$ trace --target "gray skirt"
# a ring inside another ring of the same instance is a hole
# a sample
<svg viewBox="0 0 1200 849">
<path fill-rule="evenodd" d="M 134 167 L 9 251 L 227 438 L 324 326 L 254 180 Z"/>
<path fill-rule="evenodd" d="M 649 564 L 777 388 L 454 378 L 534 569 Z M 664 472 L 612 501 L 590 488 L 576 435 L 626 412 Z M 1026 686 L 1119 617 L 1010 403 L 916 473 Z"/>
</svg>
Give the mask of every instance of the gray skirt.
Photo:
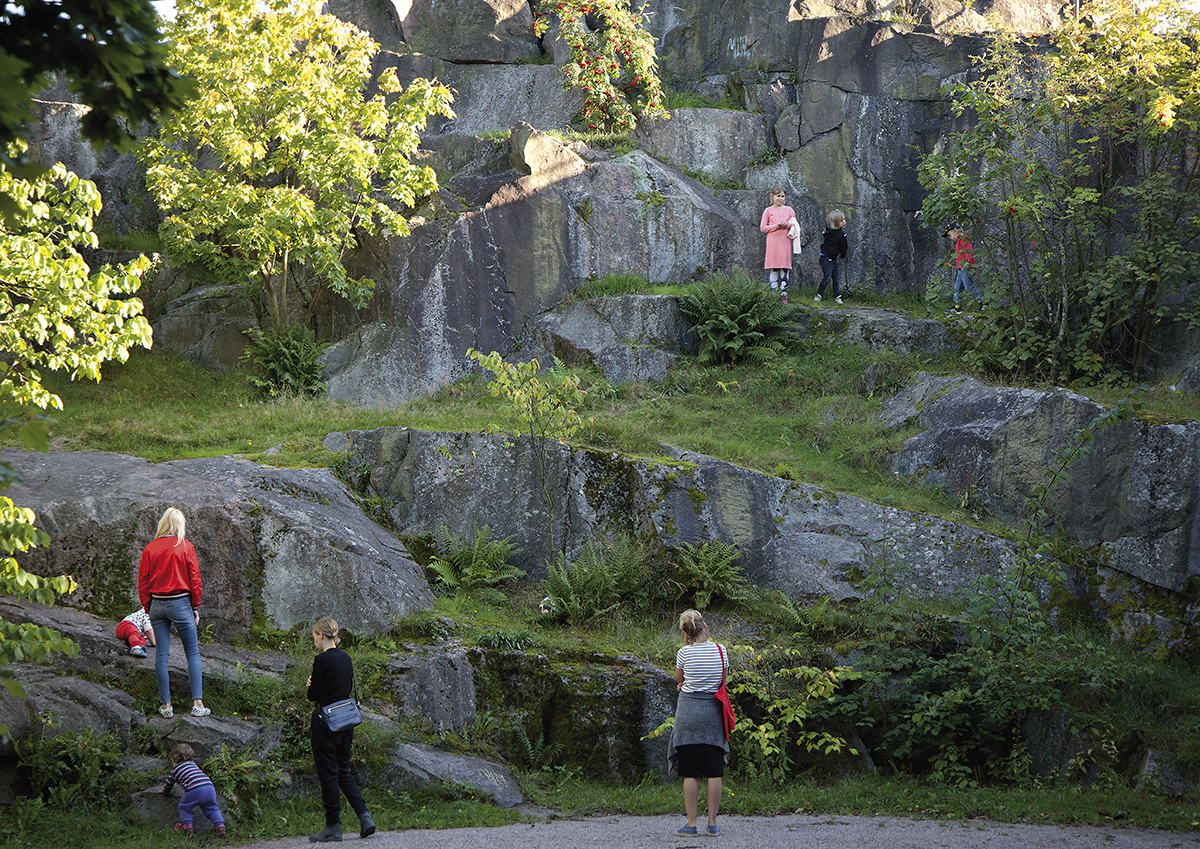
<svg viewBox="0 0 1200 849">
<path fill-rule="evenodd" d="M 673 729 L 667 753 L 668 773 L 677 773 L 678 763 L 677 746 L 702 744 L 716 746 L 728 754 L 729 748 L 724 729 L 722 708 L 713 693 L 681 693 L 678 699 Z"/>
</svg>

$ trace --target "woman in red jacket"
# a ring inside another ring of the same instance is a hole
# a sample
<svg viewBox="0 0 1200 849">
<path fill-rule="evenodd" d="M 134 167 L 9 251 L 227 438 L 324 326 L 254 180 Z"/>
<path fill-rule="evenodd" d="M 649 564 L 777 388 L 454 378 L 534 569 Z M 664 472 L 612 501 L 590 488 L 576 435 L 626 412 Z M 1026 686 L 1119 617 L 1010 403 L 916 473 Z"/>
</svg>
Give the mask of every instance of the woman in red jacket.
<svg viewBox="0 0 1200 849">
<path fill-rule="evenodd" d="M 149 614 L 155 637 L 155 675 L 161 702 L 159 713 L 166 718 L 173 717 L 168 668 L 170 641 L 170 627 L 174 625 L 183 645 L 188 664 L 188 676 L 193 702 L 191 716 L 208 716 L 212 711 L 204 706 L 202 697 L 203 687 L 197 632 L 201 599 L 201 578 L 195 549 L 191 542 L 185 540 L 185 518 L 177 508 L 166 509 L 158 524 L 155 538 L 144 550 L 140 562 L 138 586 L 141 602 Z"/>
</svg>

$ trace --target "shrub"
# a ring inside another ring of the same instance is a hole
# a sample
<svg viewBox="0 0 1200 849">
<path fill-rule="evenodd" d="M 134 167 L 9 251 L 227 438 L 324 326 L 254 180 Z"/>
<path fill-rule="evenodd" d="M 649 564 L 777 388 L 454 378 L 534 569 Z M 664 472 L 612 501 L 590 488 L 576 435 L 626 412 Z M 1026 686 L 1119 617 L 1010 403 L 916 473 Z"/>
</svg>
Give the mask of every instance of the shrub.
<svg viewBox="0 0 1200 849">
<path fill-rule="evenodd" d="M 255 386 L 273 396 L 293 394 L 318 395 L 327 388 L 320 380 L 324 365 L 317 361 L 325 346 L 317 342 L 312 329 L 293 324 L 279 334 L 267 335 L 255 327 L 248 332 L 252 341 L 242 356 L 243 361 L 253 363 L 259 372 L 247 375 L 247 379 Z"/>
<path fill-rule="evenodd" d="M 743 360 L 762 362 L 772 359 L 784 350 L 788 341 L 788 332 L 793 313 L 792 309 L 780 303 L 777 295 L 751 280 L 743 269 L 737 269 L 732 275 L 716 274 L 707 281 L 696 285 L 692 293 L 680 299 L 680 308 L 693 322 L 700 341 L 698 357 L 701 364 L 737 363 Z"/>
<path fill-rule="evenodd" d="M 515 547 L 510 543 L 511 536 L 500 540 L 491 540 L 491 528 L 487 524 L 480 526 L 473 522 L 470 538 L 452 535 L 444 524 L 439 526 L 439 550 L 446 553 L 434 557 L 427 566 L 439 588 L 448 594 L 463 595 L 475 595 L 495 599 L 503 596 L 495 589 L 496 585 L 522 577 L 525 573 L 509 563 Z"/>
<path fill-rule="evenodd" d="M 47 737 L 46 730 L 59 724 L 50 712 L 35 714 L 30 708 L 30 732 L 15 745 L 18 761 L 18 774 L 25 787 L 25 794 L 31 798 L 47 800 L 55 807 L 75 806 L 89 808 L 107 798 L 105 787 L 116 771 L 121 755 L 120 742 L 110 733 L 96 735 L 90 727 L 80 731 L 65 731 L 53 737 Z"/>
</svg>

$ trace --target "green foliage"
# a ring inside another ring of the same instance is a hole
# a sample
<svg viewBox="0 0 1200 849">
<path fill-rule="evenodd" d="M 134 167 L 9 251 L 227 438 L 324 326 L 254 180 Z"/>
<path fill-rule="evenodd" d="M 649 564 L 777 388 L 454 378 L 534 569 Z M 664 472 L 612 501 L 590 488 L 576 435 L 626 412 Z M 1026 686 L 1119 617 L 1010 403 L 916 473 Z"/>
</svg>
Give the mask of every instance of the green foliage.
<svg viewBox="0 0 1200 849">
<path fill-rule="evenodd" d="M 761 651 L 743 648 L 730 651 L 740 662 L 734 665 L 732 657 L 726 683 L 739 721 L 731 737 L 730 766 L 740 775 L 783 781 L 795 777 L 798 764 L 806 753 L 834 754 L 846 750 L 846 741 L 820 728 L 818 718 L 822 708 L 832 697 L 840 682 L 854 680 L 858 675 L 845 666 L 830 670 L 799 663 L 804 653 L 793 649 L 774 647 Z"/>
<path fill-rule="evenodd" d="M 64 731 L 49 737 L 47 731 L 59 725 L 51 713 L 34 714 L 31 707 L 29 733 L 17 743 L 18 771 L 23 787 L 23 795 L 65 807 L 69 806 L 87 809 L 103 804 L 106 798 L 105 787 L 116 771 L 121 754 L 120 744 L 112 734 L 96 735 L 90 727 L 78 732 Z"/>
<path fill-rule="evenodd" d="M 757 153 L 748 160 L 746 165 L 747 169 L 756 169 L 766 167 L 784 159 L 787 154 L 781 148 L 775 147 L 769 147 Z"/>
<path fill-rule="evenodd" d="M 324 12 L 317 0 L 213 0 L 182 0 L 169 30 L 172 66 L 198 82 L 201 95 L 163 121 L 159 134 L 140 143 L 140 156 L 148 164 L 147 184 L 168 216 L 161 231 L 169 252 L 182 259 L 202 263 L 224 282 L 256 284 L 265 295 L 273 332 L 277 335 L 291 322 L 291 307 L 298 300 L 312 312 L 330 289 L 360 309 L 371 296 L 374 281 L 349 277 L 342 257 L 357 246 L 358 233 L 407 235 L 407 218 L 399 211 L 438 186 L 433 169 L 410 162 L 428 117 L 451 114 L 449 89 L 419 78 L 402 90 L 393 68 L 378 76 L 378 93 L 367 98 L 373 58 L 379 48 L 366 33 Z"/>
<path fill-rule="evenodd" d="M 60 397 L 44 389 L 39 369 L 60 371 L 75 379 L 99 380 L 101 363 L 113 360 L 125 361 L 132 346 L 151 347 L 151 329 L 142 314 L 142 301 L 130 296 L 140 287 L 142 276 L 151 263 L 145 258 L 92 272 L 79 249 L 97 247 L 92 218 L 102 205 L 96 185 L 55 164 L 47 177 L 32 182 L 21 179 L 0 165 L 0 195 L 15 200 L 24 213 L 0 224 L 0 340 L 0 414 L 11 415 L 15 408 L 62 408 Z M 27 447 L 45 449 L 45 423 L 25 422 L 22 438 Z M 0 419 L 2 428 L 11 423 Z"/>
<path fill-rule="evenodd" d="M 691 294 L 680 299 L 680 310 L 693 321 L 700 340 L 698 357 L 701 363 L 735 363 L 745 360 L 762 363 L 777 357 L 786 347 L 793 310 L 779 302 L 778 296 L 750 279 L 745 270 L 739 268 L 732 275 L 718 274 L 694 287 Z"/>
<path fill-rule="evenodd" d="M 600 540 L 589 540 L 582 548 L 578 557 L 573 562 L 560 555 L 556 562 L 549 565 L 545 586 L 549 602 L 547 606 L 551 617 L 574 624 L 581 624 L 609 615 L 618 609 L 624 596 L 638 600 L 637 607 L 644 607 L 646 599 L 643 594 L 647 573 L 649 553 L 627 535 L 617 533 Z"/>
<path fill-rule="evenodd" d="M 1129 687 L 1130 666 L 1107 638 L 1053 628 L 1038 593 L 1062 585 L 1061 563 L 1049 555 L 1048 544 L 1034 545 L 1034 530 L 1047 516 L 1045 505 L 1054 486 L 1078 458 L 1088 453 L 1095 433 L 1137 413 L 1140 405 L 1130 398 L 1093 420 L 1047 470 L 1027 506 L 1030 518 L 1015 561 L 1002 576 L 981 575 L 957 600 L 957 608 L 945 623 L 957 629 L 957 646 L 948 646 L 948 633 L 932 643 L 919 627 L 905 630 L 894 614 L 905 609 L 896 599 L 905 595 L 892 574 L 865 585 L 871 605 L 885 607 L 896 628 L 878 643 L 871 637 L 857 647 L 863 652 L 857 667 L 864 683 L 855 693 L 837 696 L 832 714 L 849 715 L 874 750 L 887 752 L 894 770 L 930 775 L 934 780 L 967 789 L 992 781 L 1026 786 L 1035 782 L 1020 731 L 1027 721 L 1062 718 L 1072 735 L 1091 743 L 1069 768 L 1083 773 L 1091 765 L 1100 765 L 1110 779 L 1116 747 L 1112 728 L 1099 720 L 1100 710 L 1111 695 Z"/>
<path fill-rule="evenodd" d="M 491 540 L 491 528 L 486 524 L 481 526 L 473 521 L 470 535 L 457 536 L 450 533 L 446 525 L 440 525 L 438 535 L 440 556 L 434 556 L 426 568 L 432 575 L 437 587 L 450 594 L 491 598 L 503 598 L 496 586 L 524 576 L 525 572 L 509 563 L 515 548 L 510 542 L 511 536 L 498 540 Z"/>
<path fill-rule="evenodd" d="M 132 141 L 131 127 L 154 121 L 160 113 L 181 107 L 194 88 L 166 65 L 165 56 L 167 49 L 160 31 L 158 15 L 150 0 L 107 0 L 103 5 L 84 0 L 16 0 L 0 8 L 0 168 L 28 180 L 42 179 L 47 173 L 26 155 L 26 148 L 9 146 L 25 138 L 34 124 L 33 99 L 54 72 L 62 73 L 84 108 L 79 115 L 81 137 L 94 142 L 106 142 L 124 150 Z M 11 186 L 0 183 L 0 215 L 11 222 L 22 206 L 20 199 L 9 192 Z"/>
<path fill-rule="evenodd" d="M 518 723 L 514 729 L 515 736 L 521 747 L 518 753 L 518 760 L 527 771 L 537 771 L 550 770 L 561 754 L 561 746 L 557 743 L 547 744 L 544 733 L 540 731 L 535 739 L 531 740 L 523 726 Z"/>
<path fill-rule="evenodd" d="M 274 791 L 283 784 L 284 778 L 280 769 L 257 760 L 246 751 L 233 752 L 222 742 L 220 753 L 206 761 L 201 767 L 212 780 L 216 791 L 229 802 L 239 821 L 253 824 L 263 819 L 265 813 L 274 809 L 278 802 Z"/>
<path fill-rule="evenodd" d="M 918 173 L 928 192 L 921 215 L 933 227 L 955 220 L 966 226 L 987 285 L 988 315 L 972 323 L 967 358 L 970 367 L 1054 381 L 1096 377 L 1117 368 L 1139 375 L 1154 335 L 1178 298 L 1182 282 L 1200 275 L 1200 162 L 1192 154 L 1200 118 L 1200 81 L 1195 72 L 1195 40 L 1200 15 L 1167 1 L 1135 6 L 1113 0 L 1085 3 L 1078 19 L 1068 14 L 1051 36 L 1051 53 L 1034 52 L 1012 35 L 997 35 L 980 61 L 980 74 L 953 88 L 956 112 L 978 116 L 973 125 L 923 160 Z"/>
<path fill-rule="evenodd" d="M 494 375 L 487 385 L 491 396 L 506 400 L 502 409 L 508 431 L 516 437 L 526 433 L 533 437 L 533 449 L 538 469 L 543 498 L 547 508 L 547 531 L 550 551 L 555 553 L 554 528 L 554 498 L 547 485 L 548 440 L 564 443 L 585 424 L 576 409 L 585 397 L 578 376 L 567 372 L 557 360 L 544 377 L 539 375 L 539 362 L 535 359 L 524 363 L 507 361 L 496 350 L 487 355 L 469 347 L 466 356 Z M 493 422 L 488 425 L 491 432 L 499 432 L 501 425 Z"/>
<path fill-rule="evenodd" d="M 317 360 L 326 346 L 317 342 L 313 331 L 304 325 L 290 325 L 280 331 L 268 334 L 254 327 L 247 331 L 252 340 L 242 355 L 242 360 L 254 364 L 259 371 L 245 375 L 247 380 L 257 388 L 272 396 L 296 394 L 316 395 L 324 392 L 326 386 L 320 379 L 324 365 Z"/>
<path fill-rule="evenodd" d="M 711 541 L 699 544 L 685 543 L 671 550 L 669 560 L 674 572 L 672 579 L 685 594 L 693 597 L 696 609 L 705 610 L 716 598 L 739 602 L 747 598 L 748 581 L 739 563 L 740 553 L 735 546 L 717 541 Z"/>
<path fill-rule="evenodd" d="M 534 4 L 534 31 L 539 37 L 545 34 L 552 20 L 558 23 L 559 35 L 570 48 L 571 57 L 562 67 L 564 89 L 580 89 L 585 97 L 580 119 L 590 130 L 611 131 L 633 130 L 640 115 L 656 116 L 664 113 L 653 37 L 639 26 L 643 17 L 621 0 L 538 0 Z"/>
</svg>

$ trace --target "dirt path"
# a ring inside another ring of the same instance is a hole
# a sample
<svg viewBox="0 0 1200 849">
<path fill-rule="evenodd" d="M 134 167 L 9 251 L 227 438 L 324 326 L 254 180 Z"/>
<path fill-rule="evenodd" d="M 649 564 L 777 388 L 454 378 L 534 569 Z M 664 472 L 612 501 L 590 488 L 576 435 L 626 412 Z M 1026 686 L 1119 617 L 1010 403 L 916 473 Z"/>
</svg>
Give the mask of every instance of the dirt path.
<svg viewBox="0 0 1200 849">
<path fill-rule="evenodd" d="M 1087 826 L 1017 825 L 978 820 L 958 821 L 917 820 L 883 817 L 785 815 L 772 817 L 720 817 L 721 835 L 716 838 L 676 837 L 674 829 L 685 822 L 681 816 L 634 817 L 628 816 L 565 819 L 489 828 L 379 832 L 361 842 L 356 833 L 346 833 L 344 845 L 375 849 L 567 849 L 590 846 L 620 849 L 855 849 L 1107 849 L 1175 849 L 1179 847 L 1200 847 L 1200 834 L 1184 834 L 1129 828 L 1099 828 Z M 311 845 L 304 836 L 244 844 L 242 849 L 294 849 Z"/>
</svg>

